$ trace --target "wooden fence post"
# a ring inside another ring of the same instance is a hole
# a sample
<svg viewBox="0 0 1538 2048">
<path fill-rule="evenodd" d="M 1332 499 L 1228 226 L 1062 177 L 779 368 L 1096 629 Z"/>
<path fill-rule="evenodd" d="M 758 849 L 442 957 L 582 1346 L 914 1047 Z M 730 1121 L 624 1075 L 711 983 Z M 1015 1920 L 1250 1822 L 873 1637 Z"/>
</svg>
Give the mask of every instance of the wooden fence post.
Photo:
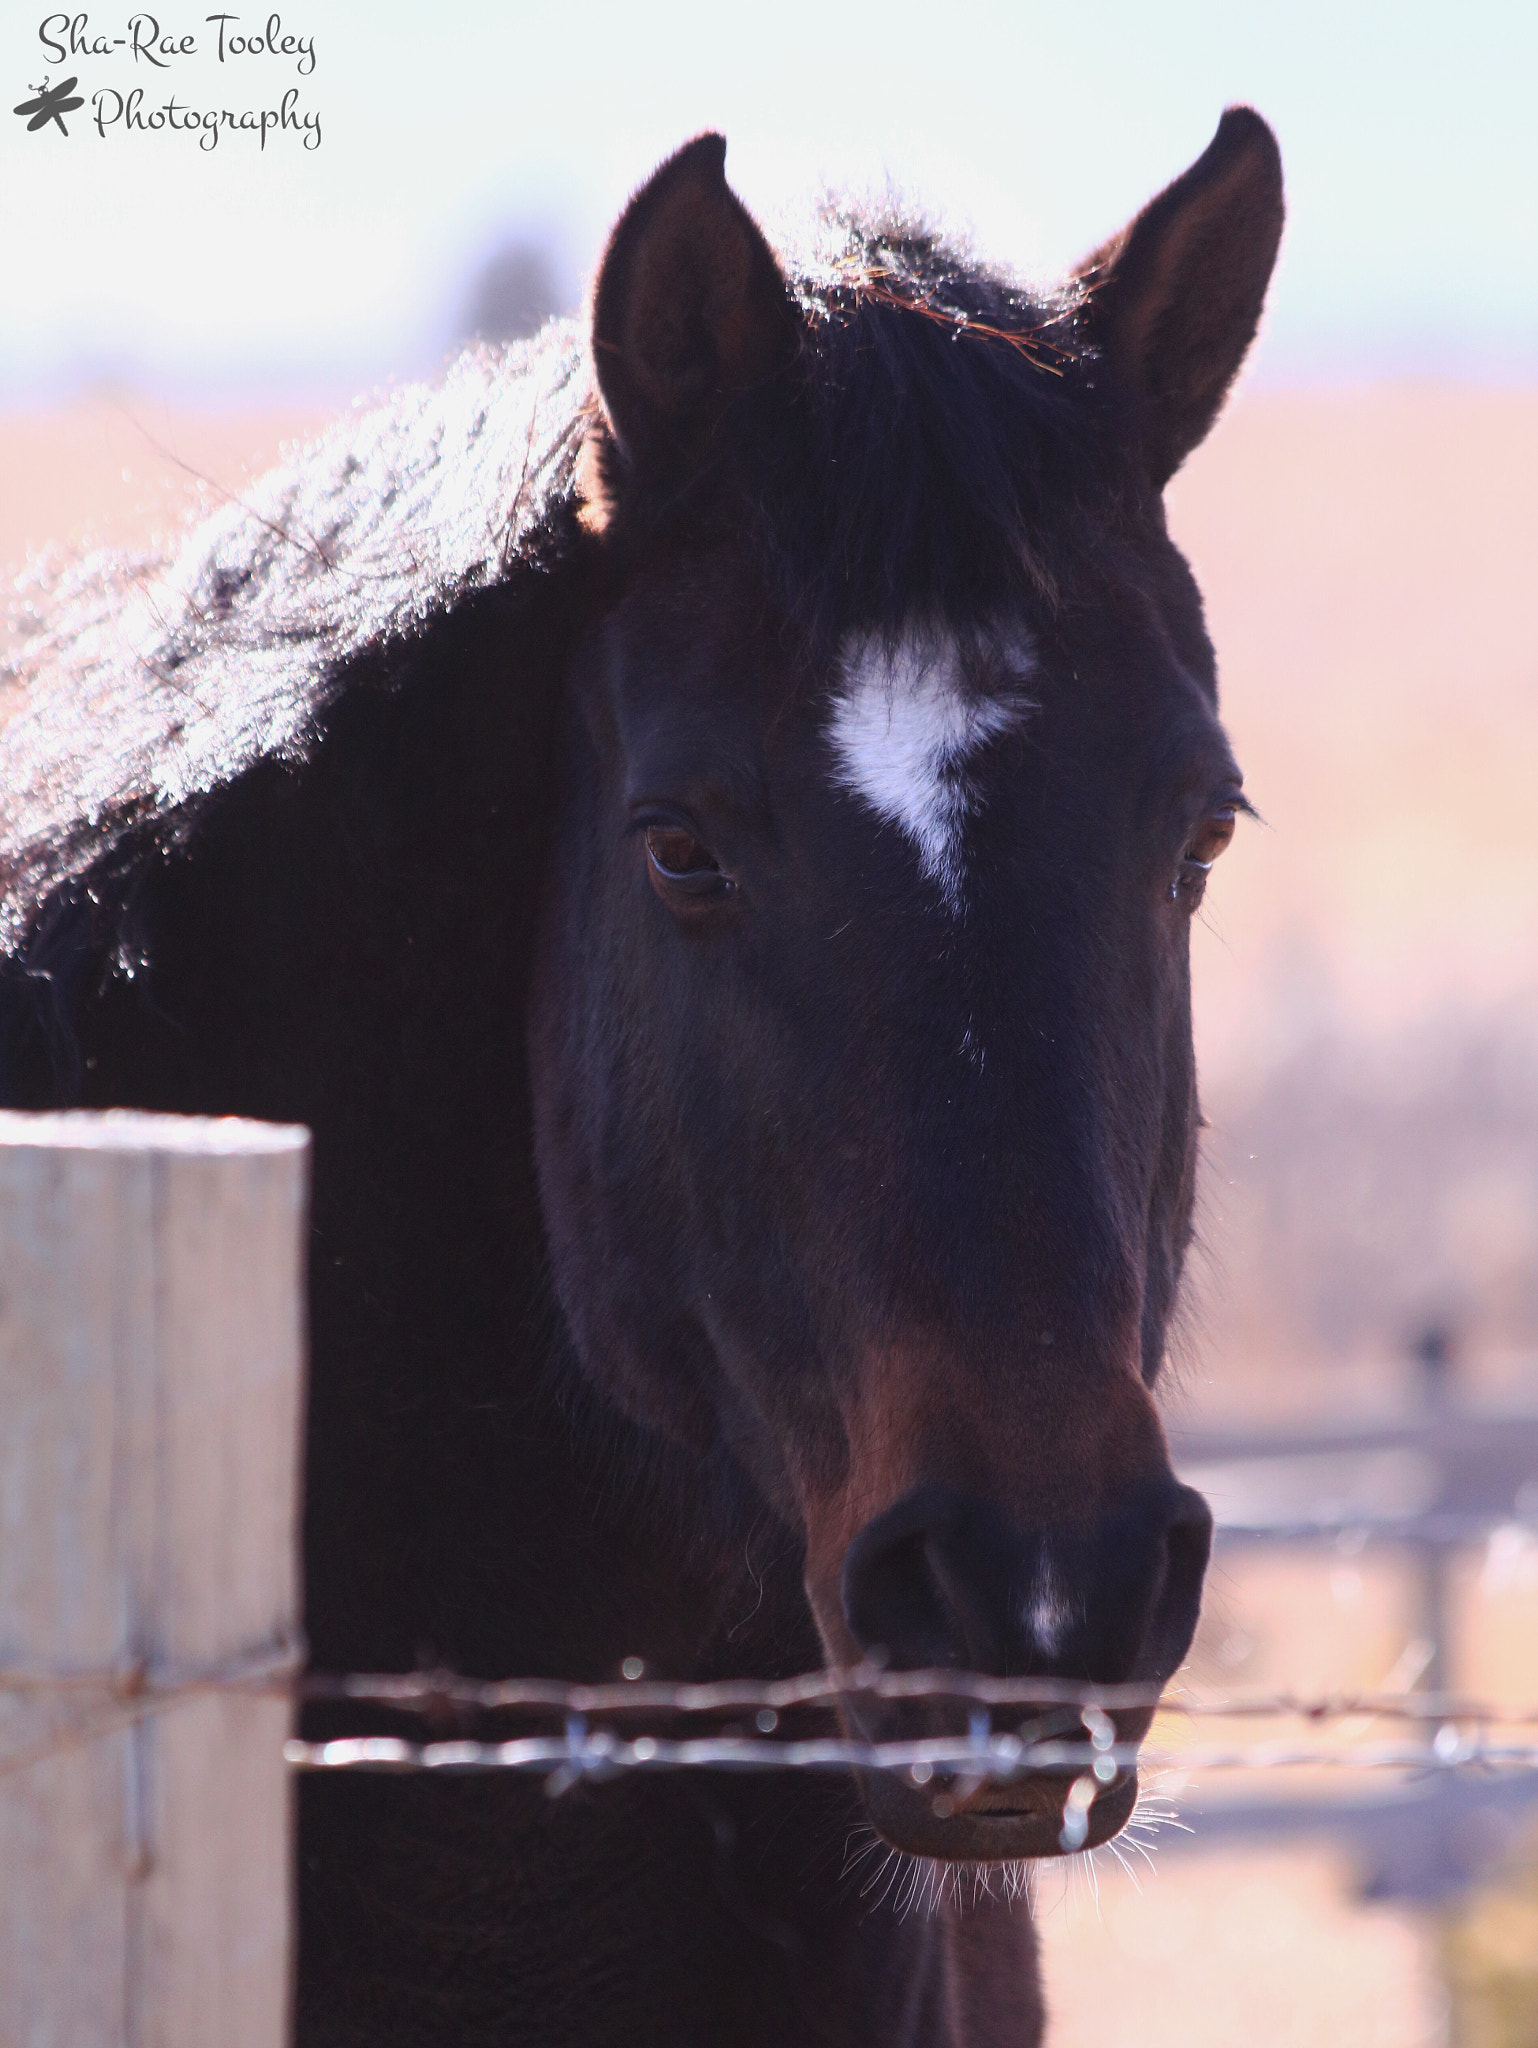
<svg viewBox="0 0 1538 2048">
<path fill-rule="evenodd" d="M 281 1696 L 207 1688 L 156 1701 L 153 1688 L 291 1663 L 299 1638 L 298 1528 L 308 1134 L 290 1126 L 128 1114 L 0 1115 L 0 2048 L 284 2048 L 289 2011 L 290 1794 L 281 1753 L 290 1713 Z"/>
</svg>

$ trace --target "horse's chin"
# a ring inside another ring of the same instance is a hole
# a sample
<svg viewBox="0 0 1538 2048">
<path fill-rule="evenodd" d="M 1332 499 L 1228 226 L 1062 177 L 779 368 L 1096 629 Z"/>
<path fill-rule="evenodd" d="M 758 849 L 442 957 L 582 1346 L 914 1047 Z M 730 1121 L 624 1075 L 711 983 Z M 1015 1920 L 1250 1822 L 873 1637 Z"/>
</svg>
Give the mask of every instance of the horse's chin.
<svg viewBox="0 0 1538 2048">
<path fill-rule="evenodd" d="M 885 1772 L 859 1773 L 861 1790 L 872 1824 L 889 1846 L 903 1852 L 940 1861 L 975 1864 L 1051 1858 L 1098 1846 L 1114 1837 L 1131 1818 L 1138 1799 L 1137 1772 L 1127 1772 L 1099 1793 L 1088 1810 L 1085 1836 L 1070 1848 L 1063 1843 L 1064 1804 L 1072 1779 L 1044 1776 L 990 1787 L 958 1805 L 938 1786 L 919 1787 Z"/>
</svg>

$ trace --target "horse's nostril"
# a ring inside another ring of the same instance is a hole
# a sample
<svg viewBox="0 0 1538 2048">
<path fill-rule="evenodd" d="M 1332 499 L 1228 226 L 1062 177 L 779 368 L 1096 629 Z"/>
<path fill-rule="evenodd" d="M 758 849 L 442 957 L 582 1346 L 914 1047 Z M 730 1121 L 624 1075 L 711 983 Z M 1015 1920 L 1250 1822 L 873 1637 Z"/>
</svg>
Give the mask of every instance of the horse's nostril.
<svg viewBox="0 0 1538 2048">
<path fill-rule="evenodd" d="M 869 1544 L 846 1559 L 843 1595 L 846 1621 L 863 1650 L 898 1669 L 963 1665 L 977 1669 L 977 1658 L 961 1619 L 949 1597 L 949 1589 L 924 1536 L 916 1534 L 885 1544 Z"/>
<path fill-rule="evenodd" d="M 1206 1500 L 1192 1488 L 1181 1486 L 1176 1488 L 1173 1506 L 1165 1532 L 1165 1599 L 1189 1604 L 1194 1628 L 1195 1610 L 1210 1554 L 1214 1521 Z"/>
<path fill-rule="evenodd" d="M 975 1518 L 961 1498 L 928 1490 L 910 1496 L 857 1534 L 844 1560 L 842 1594 L 846 1622 L 862 1649 L 898 1668 L 955 1667 L 992 1671 L 1004 1669 L 1004 1646 L 986 1571 L 979 1572 L 966 1524 Z"/>
<path fill-rule="evenodd" d="M 1161 1680 L 1179 1664 L 1191 1644 L 1199 1614 L 1201 1592 L 1211 1548 L 1214 1518 L 1205 1499 L 1191 1487 L 1179 1486 L 1174 1490 L 1171 1513 L 1164 1537 L 1165 1563 L 1163 1582 L 1152 1620 L 1149 1658 Z"/>
<path fill-rule="evenodd" d="M 1174 1490 L 1174 1501 L 1167 1533 L 1167 1542 L 1172 1546 L 1178 1546 L 1204 1568 L 1209 1555 L 1214 1525 L 1211 1510 L 1203 1495 L 1190 1486 L 1177 1485 Z"/>
<path fill-rule="evenodd" d="M 842 1601 L 846 1623 L 862 1650 L 899 1668 L 960 1667 L 991 1673 L 1072 1677 L 1109 1684 L 1135 1678 L 1163 1681 L 1180 1662 L 1194 1633 L 1211 1539 L 1212 1515 L 1200 1494 L 1175 1484 L 1166 1471 L 1132 1492 L 1115 1513 L 1087 1529 L 1020 1529 L 987 1502 L 940 1488 L 918 1489 L 863 1529 L 849 1546 L 843 1566 Z"/>
</svg>

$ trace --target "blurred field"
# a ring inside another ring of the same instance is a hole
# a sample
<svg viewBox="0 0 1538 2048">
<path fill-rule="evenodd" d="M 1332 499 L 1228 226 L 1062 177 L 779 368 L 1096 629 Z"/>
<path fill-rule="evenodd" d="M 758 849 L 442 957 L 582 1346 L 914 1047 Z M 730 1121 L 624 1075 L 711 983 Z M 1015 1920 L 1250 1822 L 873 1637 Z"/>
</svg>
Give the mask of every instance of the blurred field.
<svg viewBox="0 0 1538 2048">
<path fill-rule="evenodd" d="M 0 414 L 0 584 L 7 600 L 0 614 L 9 612 L 10 586 L 30 557 L 57 551 L 102 548 L 143 549 L 174 534 L 186 522 L 217 506 L 275 463 L 285 443 L 304 438 L 324 422 L 324 413 L 297 408 L 279 413 L 228 414 L 181 411 L 132 391 L 100 391 L 64 411 Z M 7 621 L 0 615 L 0 659 L 8 642 Z"/>
<path fill-rule="evenodd" d="M 1201 1406 L 1295 1408 L 1377 1401 L 1392 1392 L 1405 1340 L 1427 1319 L 1446 1320 L 1464 1341 L 1463 1373 L 1490 1391 L 1538 1390 L 1538 583 L 1538 507 L 1528 482 L 1538 457 L 1538 393 L 1426 388 L 1258 395 L 1241 400 L 1171 490 L 1171 521 L 1202 582 L 1221 666 L 1224 710 L 1265 827 L 1244 829 L 1214 883 L 1196 949 L 1199 1047 L 1210 1119 L 1204 1231 L 1209 1257 L 1194 1350 Z"/>
<path fill-rule="evenodd" d="M 1050 1870 L 1041 1875 L 1037 1912 L 1043 1947 L 1051 2048 L 1431 2048 L 1445 2038 L 1445 2013 L 1433 1934 L 1401 1911 L 1381 1904 L 1347 1905 L 1350 1871 L 1326 1852 L 1309 1850 L 1232 1852 L 1225 1849 L 1132 1875 L 1105 1860 L 1093 1895 L 1082 1875 L 1066 1881 Z"/>
<path fill-rule="evenodd" d="M 1225 712 L 1265 826 L 1246 826 L 1215 879 L 1196 943 L 1199 1042 L 1209 1117 L 1202 1253 L 1170 1398 L 1177 1418 L 1367 1412 L 1408 1398 L 1407 1340 L 1429 1321 L 1454 1332 L 1461 1383 L 1476 1397 L 1538 1403 L 1538 556 L 1538 393 L 1424 387 L 1243 396 L 1171 492 L 1171 523 L 1202 580 L 1221 664 Z M 1098 1910 L 1082 1876 L 1045 1875 L 1040 1904 L 1056 2048 L 1228 2048 L 1401 2047 L 1448 2038 L 1442 1960 L 1479 1955 L 1495 1936 L 1457 1936 L 1409 1907 L 1359 1902 L 1350 1865 L 1327 1847 L 1242 1848 L 1162 1852 L 1141 1893 L 1103 1856 Z M 76 543 L 138 545 L 230 492 L 318 421 L 309 413 L 201 419 L 118 394 L 51 416 L 0 418 L 0 561 L 12 575 L 30 551 Z M 1413 1589 L 1402 1559 L 1230 1554 L 1214 1570 L 1192 1670 L 1199 1684 L 1375 1688 L 1393 1672 L 1415 1628 Z M 1452 1680 L 1487 1694 L 1538 1697 L 1538 1551 L 1512 1531 L 1457 1567 Z M 1508 1901 L 1491 1925 L 1538 1925 Z"/>
</svg>

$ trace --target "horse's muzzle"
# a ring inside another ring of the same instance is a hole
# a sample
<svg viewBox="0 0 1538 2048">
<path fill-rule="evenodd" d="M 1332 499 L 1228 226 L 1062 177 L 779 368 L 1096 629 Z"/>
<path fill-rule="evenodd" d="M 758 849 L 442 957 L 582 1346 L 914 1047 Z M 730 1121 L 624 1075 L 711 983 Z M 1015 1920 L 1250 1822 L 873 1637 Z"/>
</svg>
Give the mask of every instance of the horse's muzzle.
<svg viewBox="0 0 1538 2048">
<path fill-rule="evenodd" d="M 1164 1469 L 1125 1489 L 1111 1512 L 1092 1525 L 1019 1529 L 992 1503 L 939 1485 L 916 1488 L 859 1532 L 845 1552 L 841 1590 L 844 1628 L 867 1656 L 893 1670 L 939 1669 L 1105 1685 L 1165 1683 L 1186 1654 L 1195 1628 L 1213 1526 L 1206 1502 Z M 1096 1788 L 1094 1801 L 1065 1827 L 1065 1803 L 1080 1771 L 1045 1771 L 996 1781 L 937 1776 L 921 1785 L 886 1772 L 864 1773 L 863 1790 L 877 1827 L 898 1848 L 962 1861 L 1052 1855 L 1109 1839 L 1131 1816 L 1137 1797 L 1136 1771 L 1122 1767 Z M 905 1740 L 966 1733 L 969 1710 L 954 1697 L 908 1701 L 860 1700 L 846 1710 L 851 1729 L 866 1739 Z M 1079 1709 L 1044 1701 L 995 1711 L 993 1727 L 1036 1741 L 1088 1741 Z M 1119 1748 L 1140 1743 L 1152 1718 L 1151 1706 L 1118 1707 L 1109 1716 Z"/>
</svg>

